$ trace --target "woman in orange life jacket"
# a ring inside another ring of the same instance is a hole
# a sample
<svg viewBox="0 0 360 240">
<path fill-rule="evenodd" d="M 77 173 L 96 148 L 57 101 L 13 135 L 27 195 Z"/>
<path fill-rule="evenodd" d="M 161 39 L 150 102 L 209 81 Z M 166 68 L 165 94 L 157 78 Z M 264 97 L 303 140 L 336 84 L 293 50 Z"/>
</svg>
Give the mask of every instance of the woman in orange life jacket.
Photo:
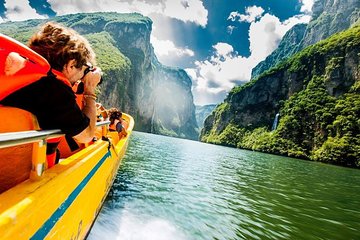
<svg viewBox="0 0 360 240">
<path fill-rule="evenodd" d="M 122 137 L 127 135 L 126 129 L 124 125 L 125 125 L 125 120 L 122 119 L 122 112 L 115 108 L 110 108 L 109 111 L 109 118 L 110 122 L 109 129 L 111 131 L 117 131 L 119 136 L 119 139 L 123 138 Z"/>
<path fill-rule="evenodd" d="M 45 23 L 41 30 L 32 36 L 28 44 L 30 48 L 41 55 L 49 62 L 51 69 L 48 75 L 12 93 L 0 101 L 1 105 L 20 108 L 28 111 L 36 116 L 40 126 L 43 130 L 52 129 L 60 129 L 64 133 L 69 144 L 74 143 L 74 139 L 82 144 L 91 141 L 94 135 L 96 120 L 96 109 L 95 104 L 96 98 L 95 89 L 101 78 L 101 72 L 99 68 L 91 68 L 96 64 L 94 52 L 86 39 L 73 30 L 53 22 Z M 83 107 L 81 110 L 76 102 L 76 97 L 71 86 L 80 79 L 84 84 Z M 56 152 L 58 142 L 48 143 L 47 153 L 48 167 L 54 166 Z"/>
</svg>

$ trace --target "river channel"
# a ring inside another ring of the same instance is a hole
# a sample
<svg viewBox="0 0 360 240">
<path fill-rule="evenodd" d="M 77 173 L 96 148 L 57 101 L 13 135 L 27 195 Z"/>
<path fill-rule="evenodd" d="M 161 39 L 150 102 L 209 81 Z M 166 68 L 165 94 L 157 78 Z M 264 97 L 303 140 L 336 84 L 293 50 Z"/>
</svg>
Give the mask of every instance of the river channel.
<svg viewBox="0 0 360 240">
<path fill-rule="evenodd" d="M 152 240 L 170 240 L 249 239 L 360 239 L 360 170 L 340 167 L 256 152 L 213 145 L 192 141 L 138 132 L 134 132 L 113 186 L 87 239 Z"/>
</svg>

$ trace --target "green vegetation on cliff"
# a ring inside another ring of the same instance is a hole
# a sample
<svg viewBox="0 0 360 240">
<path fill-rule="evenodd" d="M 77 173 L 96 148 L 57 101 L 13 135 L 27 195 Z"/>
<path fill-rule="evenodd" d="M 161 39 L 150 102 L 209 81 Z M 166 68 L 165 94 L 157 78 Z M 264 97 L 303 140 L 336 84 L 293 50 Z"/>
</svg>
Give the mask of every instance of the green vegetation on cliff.
<svg viewBox="0 0 360 240">
<path fill-rule="evenodd" d="M 116 107 L 132 115 L 136 121 L 135 130 L 191 139 L 198 139 L 198 131 L 195 116 L 195 108 L 191 91 L 191 80 L 184 70 L 176 68 L 172 69 L 163 65 L 157 60 L 150 42 L 152 26 L 152 20 L 137 13 L 122 14 L 113 12 L 111 13 L 83 13 L 58 16 L 50 19 L 34 20 L 19 22 L 8 22 L 0 24 L 0 32 L 16 39 L 26 44 L 32 34 L 36 32 L 42 24 L 48 21 L 54 21 L 74 29 L 89 40 L 97 56 L 97 64 L 103 71 L 103 83 L 99 86 L 98 99 L 105 107 Z"/>
<path fill-rule="evenodd" d="M 285 62 L 266 72 L 248 84 L 233 89 L 223 104 L 219 106 L 205 122 L 206 123 L 201 135 L 202 141 L 294 157 L 353 167 L 360 167 L 360 46 L 360 25 L 333 36 L 303 50 Z M 276 130 L 271 131 L 271 124 L 266 124 L 257 123 L 244 126 L 243 122 L 251 117 L 252 112 L 258 114 L 258 108 L 253 108 L 245 117 L 239 114 L 249 108 L 250 99 L 258 98 L 263 93 L 254 91 L 255 87 L 260 88 L 267 81 L 275 80 L 277 75 L 280 79 L 279 88 L 284 94 L 279 93 L 273 98 L 269 97 L 261 103 L 279 107 L 269 110 L 268 123 L 273 122 L 275 113 L 280 113 L 280 120 Z M 271 101 L 280 101 L 277 105 Z"/>
<path fill-rule="evenodd" d="M 120 70 L 120 72 L 125 74 L 129 71 L 131 64 L 130 60 L 120 52 L 118 48 L 115 47 L 116 44 L 110 34 L 106 32 L 102 32 L 98 33 L 87 34 L 86 36 L 93 48 L 96 54 L 99 61 L 98 63 L 101 68 L 105 72 L 111 70 Z"/>
<path fill-rule="evenodd" d="M 329 0 L 318 0 L 313 2 L 312 15 L 310 22 L 307 24 L 298 24 L 291 28 L 284 36 L 279 44 L 278 48 L 271 53 L 267 58 L 252 69 L 252 78 L 254 78 L 270 68 L 275 66 L 284 60 L 308 46 L 312 45 L 338 32 L 346 30 L 350 27 L 360 23 L 359 17 L 360 15 L 360 1 L 356 0 L 339 1 Z"/>
</svg>

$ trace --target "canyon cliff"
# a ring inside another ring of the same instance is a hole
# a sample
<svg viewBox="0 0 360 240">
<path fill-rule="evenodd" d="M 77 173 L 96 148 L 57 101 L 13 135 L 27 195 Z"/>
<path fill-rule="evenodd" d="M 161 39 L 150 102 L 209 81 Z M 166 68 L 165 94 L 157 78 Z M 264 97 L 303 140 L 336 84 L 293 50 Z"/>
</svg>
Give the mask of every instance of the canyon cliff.
<svg viewBox="0 0 360 240">
<path fill-rule="evenodd" d="M 335 34 L 324 40 L 304 48 L 299 52 L 276 65 L 244 85 L 233 88 L 226 98 L 205 121 L 200 137 L 201 141 L 271 153 L 319 161 L 354 167 L 360 167 L 360 50 L 360 26 L 354 23 L 352 28 Z M 303 43 L 311 43 L 311 41 L 303 39 Z M 296 34 L 289 32 L 293 39 Z M 275 119 L 278 120 L 278 124 L 274 124 Z M 308 35 L 313 36 L 310 30 Z"/>
<path fill-rule="evenodd" d="M 311 21 L 307 24 L 300 24 L 296 25 L 285 34 L 278 47 L 263 61 L 253 68 L 252 73 L 252 79 L 284 60 L 308 46 L 315 44 L 321 40 L 325 39 L 338 32 L 345 30 L 354 25 L 357 24 L 360 18 L 360 1 L 356 0 L 315 0 L 312 11 Z"/>
<path fill-rule="evenodd" d="M 106 108 L 115 107 L 132 115 L 135 120 L 135 130 L 158 134 L 191 139 L 198 139 L 198 128 L 195 116 L 195 107 L 191 90 L 192 81 L 183 69 L 167 67 L 159 62 L 150 43 L 150 38 L 152 27 L 152 20 L 137 13 L 130 14 L 108 13 L 82 13 L 59 16 L 48 20 L 55 21 L 74 29 L 88 39 L 97 54 L 98 64 L 104 72 L 103 80 L 98 95 L 98 99 Z M 25 44 L 29 38 L 45 20 L 29 20 L 21 22 L 11 22 L 0 24 L 0 31 L 5 34 L 14 37 Z"/>
</svg>

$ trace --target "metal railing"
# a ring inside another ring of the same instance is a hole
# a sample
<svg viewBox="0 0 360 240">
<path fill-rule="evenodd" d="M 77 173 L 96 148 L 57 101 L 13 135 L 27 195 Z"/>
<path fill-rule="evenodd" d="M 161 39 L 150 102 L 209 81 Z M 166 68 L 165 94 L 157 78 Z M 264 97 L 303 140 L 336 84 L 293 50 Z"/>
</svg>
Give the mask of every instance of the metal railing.
<svg viewBox="0 0 360 240">
<path fill-rule="evenodd" d="M 47 145 L 46 143 L 46 139 L 56 138 L 65 135 L 60 130 L 57 129 L 53 130 L 38 130 L 40 131 L 32 130 L 28 131 L 14 132 L 0 133 L 0 149 L 2 148 L 11 147 L 23 144 L 33 143 L 32 158 L 32 168 L 30 174 L 30 179 L 37 180 L 41 179 L 46 168 L 46 149 Z M 106 133 L 103 126 L 111 124 L 109 121 L 96 122 L 96 127 L 102 127 L 103 134 Z"/>
<path fill-rule="evenodd" d="M 63 135 L 65 135 L 58 129 L 54 129 L 56 130 L 42 130 L 36 131 L 36 130 L 17 132 L 0 133 L 0 148 L 3 148 L 10 147 L 23 144 L 32 143 L 46 139 L 49 139 L 59 137 Z M 111 124 L 110 123 L 110 121 L 104 121 L 100 122 L 97 122 L 96 125 L 98 127 Z"/>
<path fill-rule="evenodd" d="M 59 137 L 63 135 L 61 131 L 62 130 L 45 130 L 37 131 L 31 130 L 33 131 L 14 132 L 8 133 L 0 133 L 0 148 L 10 147 L 18 145 L 23 144 L 31 143 L 43 140 L 44 139 Z"/>
</svg>

